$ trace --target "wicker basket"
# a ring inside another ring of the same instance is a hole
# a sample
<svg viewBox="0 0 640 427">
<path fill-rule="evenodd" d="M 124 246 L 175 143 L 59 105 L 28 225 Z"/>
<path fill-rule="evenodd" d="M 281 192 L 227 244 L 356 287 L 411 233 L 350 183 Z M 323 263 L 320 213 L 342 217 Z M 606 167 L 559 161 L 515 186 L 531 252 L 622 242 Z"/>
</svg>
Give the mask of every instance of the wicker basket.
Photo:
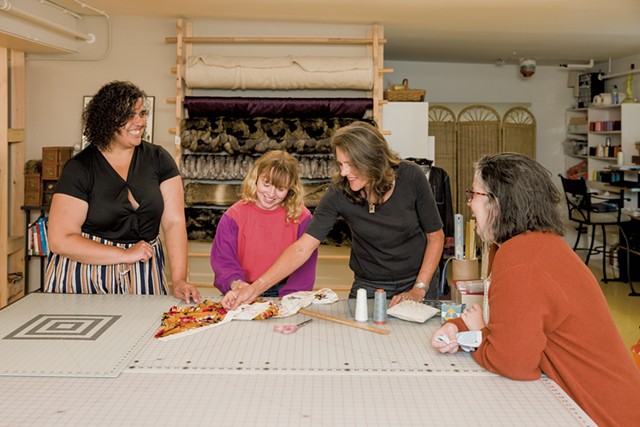
<svg viewBox="0 0 640 427">
<path fill-rule="evenodd" d="M 393 102 L 420 102 L 424 100 L 425 95 L 426 91 L 421 89 L 409 89 L 408 84 L 408 79 L 404 79 L 401 85 L 395 85 L 392 89 L 384 91 L 384 99 Z"/>
</svg>

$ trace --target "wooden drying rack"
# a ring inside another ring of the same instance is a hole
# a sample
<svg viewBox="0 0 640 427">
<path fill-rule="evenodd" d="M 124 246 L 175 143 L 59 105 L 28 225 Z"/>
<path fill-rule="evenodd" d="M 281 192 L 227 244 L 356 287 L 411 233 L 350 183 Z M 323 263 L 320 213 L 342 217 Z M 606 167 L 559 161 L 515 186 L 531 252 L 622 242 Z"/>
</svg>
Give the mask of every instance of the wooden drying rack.
<svg viewBox="0 0 640 427">
<path fill-rule="evenodd" d="M 382 105 L 388 102 L 383 99 L 384 86 L 383 77 L 385 73 L 390 73 L 395 70 L 383 67 L 384 57 L 384 45 L 386 41 L 383 36 L 383 27 L 375 25 L 368 30 L 366 38 L 296 37 L 194 37 L 192 23 L 181 18 L 177 22 L 177 36 L 165 37 L 165 43 L 176 44 L 176 66 L 171 68 L 176 77 L 176 98 L 166 100 L 170 103 L 174 103 L 176 107 L 176 126 L 169 131 L 179 136 L 180 123 L 184 117 L 184 110 L 182 106 L 184 97 L 191 94 L 191 89 L 187 87 L 183 78 L 186 60 L 192 55 L 192 44 L 277 44 L 360 45 L 367 46 L 367 56 L 372 59 L 374 67 L 374 80 L 372 90 L 367 91 L 367 95 L 373 99 L 373 118 L 382 130 Z M 180 145 L 176 137 L 176 160 L 179 165 Z"/>
</svg>

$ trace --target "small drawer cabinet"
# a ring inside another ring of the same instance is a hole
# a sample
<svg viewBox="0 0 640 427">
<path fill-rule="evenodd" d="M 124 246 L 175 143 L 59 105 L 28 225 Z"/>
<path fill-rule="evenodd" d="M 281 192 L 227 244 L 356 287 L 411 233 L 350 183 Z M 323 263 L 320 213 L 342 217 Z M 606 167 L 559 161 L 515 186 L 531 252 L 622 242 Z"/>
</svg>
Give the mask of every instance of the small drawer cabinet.
<svg viewBox="0 0 640 427">
<path fill-rule="evenodd" d="M 60 176 L 64 164 L 72 157 L 73 151 L 73 147 L 61 146 L 63 147 L 42 147 L 42 180 L 57 180 Z"/>
<path fill-rule="evenodd" d="M 42 197 L 41 174 L 26 174 L 25 177 L 25 199 L 24 201 L 25 205 L 34 206 L 41 205 L 42 201 Z"/>
</svg>

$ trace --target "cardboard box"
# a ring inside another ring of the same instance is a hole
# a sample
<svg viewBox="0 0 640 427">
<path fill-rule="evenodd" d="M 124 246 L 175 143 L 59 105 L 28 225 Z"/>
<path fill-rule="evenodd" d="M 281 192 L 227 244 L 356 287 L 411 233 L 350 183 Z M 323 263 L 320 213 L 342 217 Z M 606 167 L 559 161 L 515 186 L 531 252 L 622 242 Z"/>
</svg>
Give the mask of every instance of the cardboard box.
<svg viewBox="0 0 640 427">
<path fill-rule="evenodd" d="M 476 280 L 453 280 L 451 288 L 451 297 L 452 301 L 458 304 L 464 304 L 469 307 L 476 304 L 483 306 L 484 292 L 484 280 L 480 279 Z"/>
</svg>

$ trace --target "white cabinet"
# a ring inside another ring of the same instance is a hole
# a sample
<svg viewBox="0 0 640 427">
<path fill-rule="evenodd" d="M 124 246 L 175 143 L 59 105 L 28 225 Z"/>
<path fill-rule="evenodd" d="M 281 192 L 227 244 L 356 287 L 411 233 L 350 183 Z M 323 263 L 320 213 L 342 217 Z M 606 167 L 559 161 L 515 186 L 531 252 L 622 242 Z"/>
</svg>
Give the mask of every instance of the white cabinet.
<svg viewBox="0 0 640 427">
<path fill-rule="evenodd" d="M 429 137 L 428 132 L 428 102 L 390 102 L 383 105 L 383 115 L 384 119 L 383 123 L 384 131 L 391 132 L 385 137 L 391 148 L 399 154 L 401 158 L 421 158 L 434 160 L 435 156 L 435 152 L 434 139 Z"/>
</svg>

